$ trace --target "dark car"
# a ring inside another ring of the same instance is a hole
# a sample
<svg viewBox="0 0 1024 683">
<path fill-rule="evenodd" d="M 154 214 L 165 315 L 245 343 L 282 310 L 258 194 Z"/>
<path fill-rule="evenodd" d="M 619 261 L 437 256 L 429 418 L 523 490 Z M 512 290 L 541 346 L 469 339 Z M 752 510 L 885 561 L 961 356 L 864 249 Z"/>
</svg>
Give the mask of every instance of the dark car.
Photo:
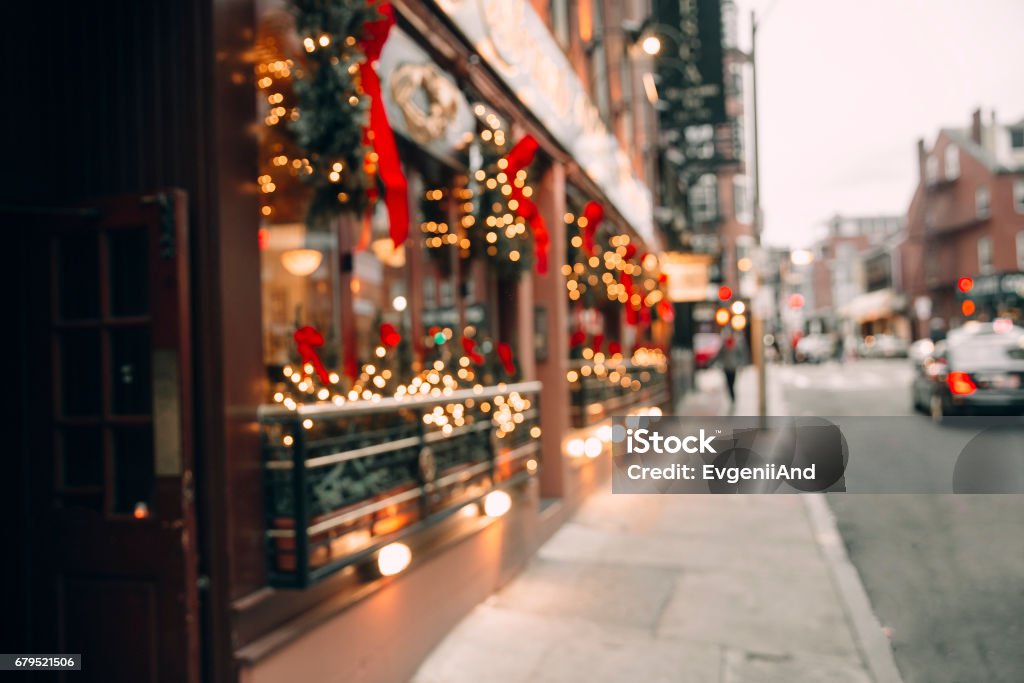
<svg viewBox="0 0 1024 683">
<path fill-rule="evenodd" d="M 1024 329 L 998 322 L 972 326 L 958 334 L 951 333 L 947 341 L 936 344 L 934 352 L 917 365 L 912 390 L 915 409 L 929 412 L 936 420 L 952 415 L 983 412 L 995 414 L 1024 414 Z"/>
</svg>

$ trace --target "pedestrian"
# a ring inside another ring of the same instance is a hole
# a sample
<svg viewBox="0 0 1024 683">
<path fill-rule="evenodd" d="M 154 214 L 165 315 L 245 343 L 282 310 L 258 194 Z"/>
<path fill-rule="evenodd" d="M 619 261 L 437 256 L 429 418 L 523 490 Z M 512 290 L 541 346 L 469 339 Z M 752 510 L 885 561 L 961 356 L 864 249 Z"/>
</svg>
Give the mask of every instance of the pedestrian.
<svg viewBox="0 0 1024 683">
<path fill-rule="evenodd" d="M 730 327 L 724 327 L 723 332 L 723 342 L 719 358 L 720 365 L 725 376 L 727 388 L 731 403 L 735 404 L 735 382 L 737 371 L 745 362 L 745 345 L 742 334 L 737 333 Z"/>
</svg>

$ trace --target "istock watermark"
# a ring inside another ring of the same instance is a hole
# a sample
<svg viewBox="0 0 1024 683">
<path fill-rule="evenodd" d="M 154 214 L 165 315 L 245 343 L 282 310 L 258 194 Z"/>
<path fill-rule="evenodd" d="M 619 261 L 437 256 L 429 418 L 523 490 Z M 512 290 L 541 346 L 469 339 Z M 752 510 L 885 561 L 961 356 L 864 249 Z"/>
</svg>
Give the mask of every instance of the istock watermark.
<svg viewBox="0 0 1024 683">
<path fill-rule="evenodd" d="M 899 493 L 1024 493 L 1024 421 L 1017 417 L 957 418 L 937 427 L 926 417 L 806 417 L 796 418 L 631 416 L 612 420 L 613 493 L 788 493 L 813 492 Z"/>
</svg>

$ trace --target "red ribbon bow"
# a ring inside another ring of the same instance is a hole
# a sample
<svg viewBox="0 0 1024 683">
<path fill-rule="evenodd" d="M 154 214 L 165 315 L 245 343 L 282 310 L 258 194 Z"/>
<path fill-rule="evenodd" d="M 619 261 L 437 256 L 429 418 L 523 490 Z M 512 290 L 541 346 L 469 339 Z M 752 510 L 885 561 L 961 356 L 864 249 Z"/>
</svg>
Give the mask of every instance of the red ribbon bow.
<svg viewBox="0 0 1024 683">
<path fill-rule="evenodd" d="M 523 193 L 523 189 L 516 186 L 514 181 L 519 171 L 525 169 L 534 159 L 538 146 L 537 142 L 531 135 L 526 135 L 516 143 L 505 158 L 506 162 L 505 172 L 509 179 L 509 185 L 511 189 L 510 199 L 516 200 L 517 204 L 515 211 L 530 227 L 533 232 L 535 245 L 535 255 L 537 263 L 536 272 L 543 274 L 547 272 L 548 266 L 548 255 L 549 237 L 545 222 L 535 203 Z"/>
<path fill-rule="evenodd" d="M 508 375 L 514 375 L 516 368 L 512 356 L 512 349 L 508 343 L 501 342 L 497 346 L 497 352 L 505 370 Z"/>
<path fill-rule="evenodd" d="M 365 23 L 363 39 L 359 43 L 367 58 L 360 65 L 362 89 L 371 99 L 369 118 L 368 137 L 377 155 L 377 163 L 380 177 L 386 190 L 385 199 L 390 225 L 390 235 L 396 248 L 404 242 L 408 235 L 409 213 L 407 180 L 402 170 L 393 132 L 388 120 L 381 92 L 380 81 L 375 68 L 391 28 L 397 23 L 391 3 L 371 0 L 383 18 Z"/>
<path fill-rule="evenodd" d="M 381 342 L 385 347 L 392 348 L 398 345 L 401 341 L 401 336 L 393 325 L 389 323 L 383 323 L 380 327 L 380 338 Z"/>
<path fill-rule="evenodd" d="M 674 308 L 671 302 L 663 298 L 658 305 L 658 313 L 660 318 L 665 322 L 672 322 L 674 319 Z"/>
<path fill-rule="evenodd" d="M 604 341 L 604 334 L 598 334 L 593 337 L 592 342 L 592 350 L 596 353 L 600 352 Z"/>
<path fill-rule="evenodd" d="M 585 342 L 586 338 L 586 334 L 581 330 L 577 330 L 571 334 L 570 339 L 570 347 L 574 348 L 580 346 Z"/>
<path fill-rule="evenodd" d="M 465 353 L 473 363 L 478 365 L 484 362 L 484 358 L 479 353 L 475 351 L 476 346 L 476 342 L 473 338 L 463 337 L 462 340 L 462 345 Z"/>
<path fill-rule="evenodd" d="M 608 346 L 609 354 L 613 356 L 621 354 L 622 348 L 620 342 L 611 341 Z"/>
<path fill-rule="evenodd" d="M 293 336 L 303 367 L 303 374 L 305 375 L 305 365 L 312 365 L 316 374 L 323 384 L 330 384 L 329 374 L 320 359 L 316 349 L 323 346 L 324 342 L 323 334 L 311 326 L 305 326 L 296 330 Z"/>
<path fill-rule="evenodd" d="M 588 256 L 594 255 L 594 237 L 599 226 L 603 219 L 604 215 L 603 205 L 595 201 L 590 201 L 585 206 L 583 212 L 583 217 L 587 219 L 587 224 L 583 229 L 582 238 L 583 248 Z"/>
</svg>

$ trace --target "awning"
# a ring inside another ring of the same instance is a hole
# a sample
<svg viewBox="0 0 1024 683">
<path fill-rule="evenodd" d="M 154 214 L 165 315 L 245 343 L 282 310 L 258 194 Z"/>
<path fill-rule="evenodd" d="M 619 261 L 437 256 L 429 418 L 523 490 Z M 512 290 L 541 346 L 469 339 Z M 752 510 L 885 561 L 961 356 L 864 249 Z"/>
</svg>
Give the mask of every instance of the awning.
<svg viewBox="0 0 1024 683">
<path fill-rule="evenodd" d="M 839 309 L 840 317 L 853 320 L 859 323 L 888 317 L 892 316 L 897 308 L 897 298 L 891 287 L 859 295 L 850 302 Z"/>
</svg>

